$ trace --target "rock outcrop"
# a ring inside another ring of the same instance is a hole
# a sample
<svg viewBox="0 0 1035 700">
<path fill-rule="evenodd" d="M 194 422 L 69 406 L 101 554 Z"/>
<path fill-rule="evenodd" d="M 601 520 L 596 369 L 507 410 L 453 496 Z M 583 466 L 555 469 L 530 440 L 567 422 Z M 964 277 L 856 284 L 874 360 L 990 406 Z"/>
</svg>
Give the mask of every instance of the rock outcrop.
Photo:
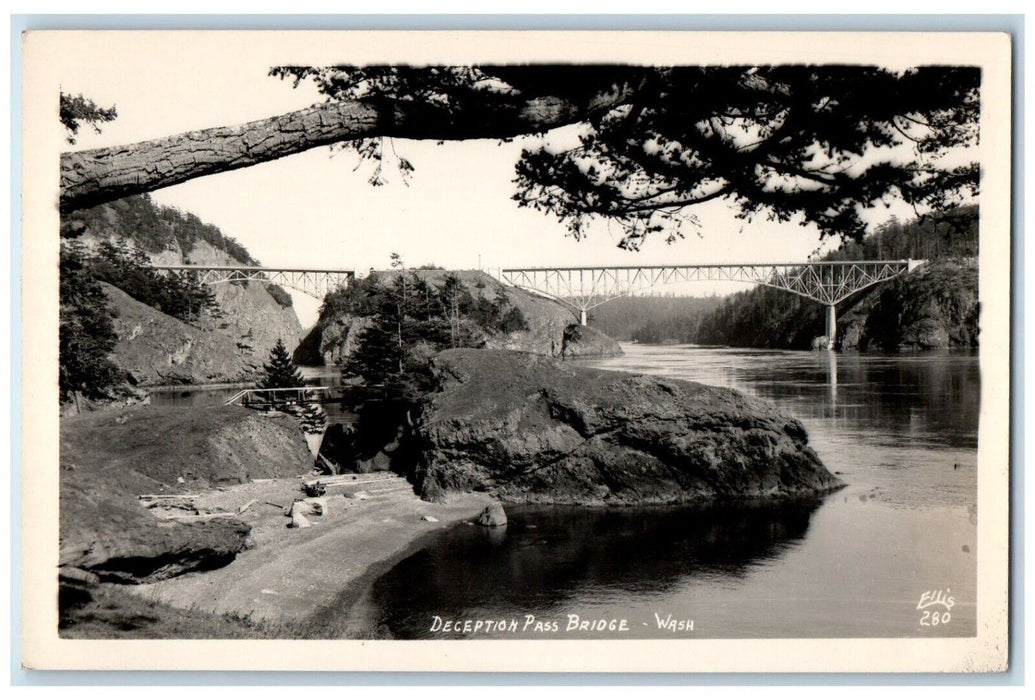
<svg viewBox="0 0 1035 700">
<path fill-rule="evenodd" d="M 119 340 L 112 354 L 112 361 L 126 373 L 130 383 L 139 386 L 155 386 L 177 384 L 198 384 L 247 381 L 261 368 L 261 362 L 250 353 L 243 352 L 232 338 L 224 334 L 208 332 L 185 323 L 134 299 L 116 287 L 101 283 L 115 316 L 114 327 Z"/>
<path fill-rule="evenodd" d="M 507 524 L 507 517 L 504 509 L 502 505 L 498 503 L 493 503 L 486 507 L 479 516 L 477 524 L 488 527 L 501 527 Z"/>
<path fill-rule="evenodd" d="M 303 333 L 289 295 L 281 288 L 256 282 L 235 282 L 214 285 L 212 289 L 219 307 L 215 316 L 203 319 L 191 326 L 192 347 L 203 341 L 213 348 L 231 347 L 240 361 L 233 363 L 217 358 L 195 375 L 178 358 L 185 353 L 200 357 L 201 353 L 187 349 L 181 342 L 170 345 L 167 352 L 178 367 L 168 383 L 226 382 L 252 378 L 255 369 L 268 360 L 269 352 L 280 338 L 290 350 L 296 346 Z M 87 251 L 96 249 L 105 241 L 142 250 L 154 265 L 192 264 L 218 266 L 258 265 L 236 241 L 223 235 L 215 226 L 202 223 L 196 216 L 158 205 L 145 195 L 127 198 L 77 212 L 62 222 L 63 231 L 72 234 Z M 121 355 L 141 359 L 150 357 L 159 338 L 122 333 L 126 323 L 120 329 Z M 137 375 L 140 365 L 124 366 L 133 375 Z M 154 383 L 155 372 L 144 370 L 150 377 L 142 383 Z M 212 371 L 223 364 L 227 372 Z M 158 361 L 156 368 L 160 375 L 163 363 Z M 152 346 L 137 348 L 133 345 L 148 343 Z M 246 368 L 246 377 L 239 376 L 241 368 Z"/>
<path fill-rule="evenodd" d="M 236 406 L 203 408 L 136 407 L 63 419 L 60 427 L 60 567 L 88 572 L 105 581 L 135 583 L 159 580 L 186 572 L 223 566 L 248 545 L 248 526 L 233 518 L 187 523 L 157 519 L 138 500 L 140 494 L 185 493 L 214 486 L 241 483 L 252 479 L 294 476 L 308 471 L 313 463 L 296 420 L 284 415 L 265 416 Z"/>
<path fill-rule="evenodd" d="M 301 364 L 316 365 L 342 365 L 353 351 L 360 335 L 371 323 L 371 318 L 349 314 L 337 315 L 322 315 L 317 323 L 300 342 L 293 355 L 295 361 Z"/>
<path fill-rule="evenodd" d="M 756 498 L 813 496 L 839 488 L 843 484 L 823 466 L 809 445 L 803 425 L 768 404 L 728 389 L 687 382 L 575 366 L 524 353 L 478 350 L 449 350 L 433 360 L 440 390 L 427 396 L 414 432 L 421 455 L 413 475 L 418 489 L 425 499 L 445 499 L 453 492 L 486 491 L 505 501 L 602 505 L 661 504 Z"/>
<path fill-rule="evenodd" d="M 221 283 L 213 286 L 221 316 L 212 325 L 212 330 L 230 338 L 237 344 L 244 358 L 261 363 L 268 360 L 269 352 L 280 338 L 289 349 L 295 348 L 302 336 L 302 329 L 289 297 L 282 289 L 256 282 Z M 221 266 L 243 264 L 228 253 L 217 248 L 205 241 L 197 241 L 189 251 L 171 249 L 150 256 L 155 264 L 189 264 Z"/>
<path fill-rule="evenodd" d="M 453 271 L 473 295 L 492 299 L 501 291 L 510 304 L 517 308 L 525 319 L 527 329 L 510 333 L 490 334 L 484 337 L 483 345 L 487 348 L 520 351 L 555 357 L 612 357 L 621 355 L 622 351 L 618 343 L 599 331 L 579 326 L 571 310 L 554 300 L 514 287 L 504 285 L 488 274 L 478 271 Z M 295 361 L 304 364 L 341 364 L 353 349 L 360 332 L 369 325 L 369 319 L 331 309 L 325 311 L 314 327 L 302 341 L 294 356 Z M 449 270 L 413 270 L 405 274 L 416 274 L 433 286 L 443 285 Z M 400 273 L 391 270 L 373 273 L 385 279 Z M 581 333 L 577 334 L 571 329 L 580 329 Z"/>
<path fill-rule="evenodd" d="M 941 261 L 923 265 L 910 273 L 870 291 L 843 313 L 839 323 L 838 347 L 843 350 L 869 350 L 906 351 L 978 346 L 979 327 L 978 268 L 975 258 L 959 261 Z"/>
</svg>

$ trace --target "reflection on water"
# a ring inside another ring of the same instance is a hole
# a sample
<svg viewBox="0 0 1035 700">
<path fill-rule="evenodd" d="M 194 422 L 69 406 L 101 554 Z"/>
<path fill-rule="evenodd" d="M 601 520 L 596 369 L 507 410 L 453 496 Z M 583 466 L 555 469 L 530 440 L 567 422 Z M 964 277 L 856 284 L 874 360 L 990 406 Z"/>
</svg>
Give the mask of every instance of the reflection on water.
<svg viewBox="0 0 1035 700">
<path fill-rule="evenodd" d="M 624 345 L 627 356 L 586 362 L 593 366 L 654 374 L 731 387 L 775 402 L 803 420 L 821 419 L 835 427 L 867 432 L 867 437 L 876 440 L 898 440 L 905 429 L 911 441 L 940 446 L 976 448 L 980 379 L 976 352 L 970 351 L 945 351 L 911 354 L 839 354 L 827 351 L 809 352 L 633 345 Z"/>
<path fill-rule="evenodd" d="M 162 387 L 151 389 L 149 393 L 151 404 L 157 406 L 191 406 L 196 407 L 221 405 L 244 389 L 254 386 L 251 383 L 241 385 L 219 385 L 211 387 L 202 386 Z M 300 370 L 307 386 L 341 386 L 340 369 L 335 367 L 317 366 L 302 366 Z M 332 422 L 350 422 L 352 415 L 343 409 L 339 402 L 327 402 L 322 404 L 325 411 Z"/>
<path fill-rule="evenodd" d="M 360 604 L 341 613 L 348 618 L 381 625 L 403 638 L 449 638 L 457 634 L 431 630 L 435 619 L 524 619 L 528 615 L 558 624 L 556 633 L 528 629 L 476 634 L 508 638 L 549 634 L 559 637 L 746 637 L 972 636 L 976 629 L 976 460 L 979 378 L 977 354 L 952 352 L 909 355 L 838 355 L 827 353 L 627 345 L 625 357 L 588 362 L 596 366 L 725 385 L 771 401 L 801 419 L 821 460 L 847 482 L 847 488 L 815 503 L 738 510 L 515 508 L 508 528 L 492 532 L 464 524 L 433 537 L 424 548 L 375 581 Z M 922 625 L 915 605 L 926 590 L 950 588 L 956 601 L 950 624 L 935 629 Z M 629 629 L 622 633 L 565 631 L 572 614 L 582 619 L 626 618 Z M 667 618 L 694 621 L 692 630 L 669 631 L 658 624 Z"/>
<path fill-rule="evenodd" d="M 817 502 L 741 509 L 524 507 L 511 509 L 508 526 L 499 529 L 463 525 L 440 534 L 433 544 L 405 560 L 371 588 L 371 603 L 382 613 L 377 621 L 403 638 L 429 637 L 433 613 L 443 618 L 523 616 L 533 605 L 540 617 L 560 616 L 572 606 L 583 608 L 589 600 L 599 604 L 618 600 L 627 609 L 631 598 L 656 596 L 660 592 L 698 580 L 724 582 L 742 579 L 750 568 L 780 556 L 803 539 Z M 434 601 L 434 613 L 427 609 L 428 601 Z M 420 596 L 412 595 L 419 585 Z"/>
</svg>

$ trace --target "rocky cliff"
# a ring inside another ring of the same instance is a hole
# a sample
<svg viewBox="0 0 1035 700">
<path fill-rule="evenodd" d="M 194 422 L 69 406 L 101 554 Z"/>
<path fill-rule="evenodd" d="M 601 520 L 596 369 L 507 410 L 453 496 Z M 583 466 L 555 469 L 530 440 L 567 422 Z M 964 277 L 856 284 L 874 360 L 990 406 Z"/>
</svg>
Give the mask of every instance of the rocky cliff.
<svg viewBox="0 0 1035 700">
<path fill-rule="evenodd" d="M 555 301 L 517 288 L 504 285 L 489 275 L 479 271 L 454 271 L 470 292 L 490 299 L 502 292 L 510 304 L 519 309 L 527 325 L 527 330 L 489 335 L 484 338 L 484 347 L 527 352 L 556 357 L 609 357 L 621 355 L 622 351 L 617 342 L 597 330 L 578 326 L 572 311 Z M 304 364 L 340 364 L 350 353 L 363 329 L 370 323 L 368 319 L 339 309 L 325 308 L 318 322 L 300 344 L 294 361 Z M 449 271 L 441 270 L 409 270 L 434 286 L 442 286 Z M 390 279 L 396 272 L 383 271 L 373 273 L 384 279 Z"/>
<path fill-rule="evenodd" d="M 840 317 L 837 345 L 842 350 L 872 350 L 903 351 L 963 347 L 977 347 L 979 331 L 978 266 L 975 258 L 956 261 L 943 261 L 925 264 L 908 274 L 873 289 L 854 302 Z"/>
<path fill-rule="evenodd" d="M 842 483 L 826 469 L 809 446 L 803 425 L 769 405 L 734 391 L 694 383 L 572 366 L 527 353 L 478 350 L 449 350 L 437 356 L 433 365 L 440 389 L 426 397 L 414 433 L 420 456 L 413 477 L 424 498 L 441 499 L 455 491 L 487 491 L 506 501 L 581 504 L 658 504 L 816 495 L 838 488 Z"/>
<path fill-rule="evenodd" d="M 220 266 L 257 265 L 244 248 L 212 226 L 203 223 L 194 216 L 168 207 L 158 207 L 148 196 L 128 198 L 75 213 L 70 219 L 62 222 L 63 231 L 76 230 L 78 240 L 89 251 L 105 240 L 134 247 L 145 252 L 153 264 L 162 265 L 190 264 Z M 188 383 L 237 380 L 243 378 L 235 370 L 239 367 L 256 368 L 268 359 L 269 352 L 280 338 L 288 348 L 295 348 L 303 333 L 288 294 L 278 287 L 252 282 L 221 283 L 212 287 L 219 307 L 216 317 L 201 320 L 195 324 L 194 336 L 209 336 L 209 345 L 233 347 L 240 360 L 236 365 L 218 358 L 209 363 L 210 367 L 228 365 L 231 373 L 190 375 L 189 364 L 181 367 L 173 381 Z M 134 348 L 137 337 L 120 333 L 120 347 L 123 355 L 149 356 L 154 348 Z M 169 355 L 180 352 L 180 346 L 169 346 Z"/>
<path fill-rule="evenodd" d="M 246 358 L 261 362 L 267 360 L 270 351 L 280 338 L 289 349 L 295 348 L 302 336 L 302 329 L 288 295 L 281 289 L 254 282 L 237 282 L 213 285 L 221 316 L 211 329 L 229 337 L 240 347 Z M 153 262 L 160 265 L 189 264 L 221 266 L 243 264 L 228 253 L 213 246 L 205 241 L 197 241 L 189 251 L 170 249 L 150 255 Z"/>
<path fill-rule="evenodd" d="M 107 581 L 134 582 L 158 580 L 194 570 L 223 566 L 247 545 L 248 526 L 233 518 L 205 522 L 185 523 L 157 519 L 137 500 L 140 494 L 183 493 L 214 486 L 243 483 L 251 479 L 293 476 L 307 472 L 313 463 L 297 421 L 287 416 L 266 416 L 237 406 L 200 408 L 140 407 L 87 414 L 62 420 L 60 428 L 60 566 L 85 571 Z"/>
<path fill-rule="evenodd" d="M 261 368 L 261 362 L 248 347 L 244 348 L 230 335 L 205 331 L 176 319 L 134 299 L 116 287 L 102 283 L 110 306 L 115 315 L 114 326 L 119 339 L 111 358 L 125 373 L 131 384 L 144 387 L 177 384 L 196 384 L 247 381 Z"/>
</svg>

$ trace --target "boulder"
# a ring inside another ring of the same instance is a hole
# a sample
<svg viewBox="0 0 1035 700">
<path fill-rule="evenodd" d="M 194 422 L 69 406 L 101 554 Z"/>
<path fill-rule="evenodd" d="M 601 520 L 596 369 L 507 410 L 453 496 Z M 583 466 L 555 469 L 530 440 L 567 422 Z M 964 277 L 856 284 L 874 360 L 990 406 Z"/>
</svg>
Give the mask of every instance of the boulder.
<svg viewBox="0 0 1035 700">
<path fill-rule="evenodd" d="M 478 524 L 483 526 L 492 527 L 505 526 L 507 523 L 507 517 L 504 509 L 502 505 L 498 503 L 493 503 L 486 507 L 480 515 L 478 519 Z"/>
<path fill-rule="evenodd" d="M 73 569 L 86 572 L 100 581 L 127 584 L 155 582 L 189 572 L 218 568 L 227 564 L 246 547 L 250 527 L 235 518 L 221 518 L 203 522 L 181 523 L 156 518 L 134 499 L 121 497 L 115 484 L 106 484 L 92 483 L 87 488 L 61 488 L 61 531 L 59 564 L 64 572 Z"/>
<path fill-rule="evenodd" d="M 801 423 L 767 403 L 732 390 L 682 381 L 588 368 L 525 353 L 485 350 L 449 350 L 438 355 L 432 364 L 439 388 L 424 398 L 414 433 L 421 450 L 413 477 L 422 497 L 432 500 L 446 499 L 452 492 L 485 491 L 504 501 L 604 505 L 663 504 L 763 498 L 816 496 L 844 485 L 817 459 Z"/>
<path fill-rule="evenodd" d="M 311 527 L 311 524 L 304 514 L 298 512 L 294 512 L 291 517 L 291 520 L 286 527 L 290 528 L 299 529 Z"/>
</svg>

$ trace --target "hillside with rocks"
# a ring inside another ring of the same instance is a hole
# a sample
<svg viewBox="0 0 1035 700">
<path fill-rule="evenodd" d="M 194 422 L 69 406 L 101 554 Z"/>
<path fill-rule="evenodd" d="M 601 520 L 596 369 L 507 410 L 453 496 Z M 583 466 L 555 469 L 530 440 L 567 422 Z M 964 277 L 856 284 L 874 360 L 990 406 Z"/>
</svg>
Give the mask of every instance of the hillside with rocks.
<svg viewBox="0 0 1035 700">
<path fill-rule="evenodd" d="M 160 206 L 145 196 L 131 197 L 77 212 L 62 222 L 63 235 L 72 235 L 88 254 L 106 241 L 143 251 L 153 265 L 193 264 L 218 266 L 259 265 L 239 243 L 221 233 L 217 227 L 201 222 L 195 215 Z M 204 361 L 208 367 L 227 367 L 226 373 L 201 371 L 198 375 L 191 372 L 192 363 L 176 361 L 183 347 L 175 343 L 166 349 L 178 369 L 171 380 L 175 383 L 196 383 L 234 381 L 248 378 L 249 371 L 261 365 L 279 338 L 290 348 L 295 347 L 303 333 L 288 293 L 276 286 L 252 282 L 236 282 L 212 285 L 219 310 L 210 317 L 198 319 L 189 335 L 209 338 L 204 342 L 214 347 L 231 347 L 237 358 L 236 362 L 220 355 Z M 153 369 L 140 365 L 160 350 L 161 337 L 133 335 L 130 324 L 119 323 L 121 330 L 114 361 L 135 376 L 149 376 L 143 383 L 154 383 L 163 373 L 161 360 L 152 361 Z M 169 325 L 156 319 L 157 325 Z"/>
<path fill-rule="evenodd" d="M 455 274 L 472 295 L 491 299 L 500 294 L 523 315 L 526 329 L 505 333 L 486 334 L 482 339 L 481 347 L 526 352 L 555 357 L 610 357 L 622 355 L 619 344 L 596 329 L 579 326 L 571 310 L 556 301 L 518 288 L 505 285 L 486 273 L 479 271 L 413 270 L 404 273 L 415 275 L 435 287 L 441 286 L 448 274 Z M 355 348 L 359 336 L 370 323 L 370 317 L 355 312 L 348 303 L 336 304 L 333 299 L 324 305 L 317 323 L 299 345 L 293 359 L 301 364 L 341 365 Z M 401 273 L 393 271 L 374 271 L 373 275 L 387 282 Z"/>
<path fill-rule="evenodd" d="M 102 283 L 110 307 L 115 314 L 114 325 L 118 340 L 112 355 L 113 360 L 126 375 L 131 384 L 142 387 L 249 381 L 263 364 L 250 348 L 228 334 L 205 331 L 159 311 L 134 299 L 116 287 Z"/>
<path fill-rule="evenodd" d="M 96 412 L 63 419 L 60 428 L 60 566 L 67 570 L 80 570 L 103 580 L 128 583 L 159 580 L 188 571 L 224 566 L 247 546 L 248 526 L 234 518 L 197 522 L 160 521 L 137 499 L 140 494 L 176 494 L 242 483 L 259 478 L 291 477 L 309 471 L 313 460 L 297 422 L 287 415 L 266 416 L 237 406 L 179 407 L 135 406 L 114 411 Z"/>
<path fill-rule="evenodd" d="M 979 326 L 978 269 L 976 258 L 958 261 L 943 261 L 922 266 L 907 275 L 880 286 L 863 295 L 842 315 L 836 345 L 843 350 L 893 350 L 904 351 L 949 348 L 978 347 Z"/>
</svg>

